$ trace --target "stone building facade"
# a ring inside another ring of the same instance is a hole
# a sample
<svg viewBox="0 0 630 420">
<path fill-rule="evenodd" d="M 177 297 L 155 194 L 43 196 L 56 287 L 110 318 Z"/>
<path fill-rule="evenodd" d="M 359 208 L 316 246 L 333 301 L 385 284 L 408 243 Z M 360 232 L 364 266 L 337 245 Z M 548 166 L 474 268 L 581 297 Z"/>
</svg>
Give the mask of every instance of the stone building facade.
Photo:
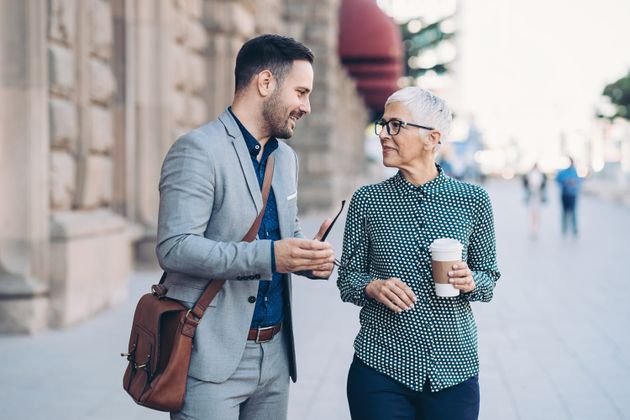
<svg viewBox="0 0 630 420">
<path fill-rule="evenodd" d="M 246 39 L 268 31 L 289 35 L 310 45 L 316 55 L 312 115 L 301 122 L 291 142 L 301 157 L 300 180 L 300 211 L 328 210 L 350 195 L 362 176 L 364 131 L 369 114 L 337 57 L 338 15 L 341 0 L 65 0 L 0 0 L 0 219 L 0 333 L 32 333 L 47 327 L 66 327 L 125 299 L 127 277 L 135 260 L 154 261 L 158 200 L 157 186 L 161 162 L 170 145 L 179 135 L 218 116 L 231 101 L 233 90 L 233 65 L 237 51 Z"/>
</svg>

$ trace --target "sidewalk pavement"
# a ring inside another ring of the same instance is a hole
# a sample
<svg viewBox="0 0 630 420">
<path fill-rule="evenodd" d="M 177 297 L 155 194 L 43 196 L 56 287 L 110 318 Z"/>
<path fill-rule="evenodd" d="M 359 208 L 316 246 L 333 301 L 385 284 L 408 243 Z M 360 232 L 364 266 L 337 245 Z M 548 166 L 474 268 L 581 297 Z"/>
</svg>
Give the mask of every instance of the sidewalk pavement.
<svg viewBox="0 0 630 420">
<path fill-rule="evenodd" d="M 628 269 L 623 264 L 630 258 L 630 209 L 585 196 L 579 204 L 580 238 L 562 238 L 560 234 L 558 201 L 551 190 L 549 203 L 542 211 L 542 234 L 535 240 L 530 238 L 520 184 L 492 182 L 487 186 L 494 203 L 498 240 L 499 262 L 502 274 L 492 302 L 472 304 L 479 327 L 481 402 L 481 420 L 607 420 L 630 419 L 630 306 L 627 300 Z M 106 420 L 163 419 L 169 415 L 136 406 L 121 388 L 125 360 L 118 355 L 125 350 L 135 301 L 159 278 L 159 271 L 135 272 L 130 279 L 130 297 L 126 303 L 75 327 L 61 331 L 51 330 L 34 337 L 0 336 L 0 402 L 0 419 Z M 291 388 L 289 420 L 349 420 L 345 394 L 346 375 L 352 356 L 352 342 L 358 328 L 358 308 L 341 302 L 333 278 L 327 282 L 295 278 L 294 283 L 294 300 L 299 380 Z M 322 217 L 305 217 L 303 225 L 306 234 L 315 234 Z M 341 222 L 329 237 L 339 253 L 343 226 Z"/>
<path fill-rule="evenodd" d="M 618 179 L 606 179 L 593 177 L 585 179 L 583 190 L 585 194 L 596 196 L 608 201 L 626 206 L 626 207 L 630 208 L 630 182 L 622 180 L 620 176 Z"/>
</svg>

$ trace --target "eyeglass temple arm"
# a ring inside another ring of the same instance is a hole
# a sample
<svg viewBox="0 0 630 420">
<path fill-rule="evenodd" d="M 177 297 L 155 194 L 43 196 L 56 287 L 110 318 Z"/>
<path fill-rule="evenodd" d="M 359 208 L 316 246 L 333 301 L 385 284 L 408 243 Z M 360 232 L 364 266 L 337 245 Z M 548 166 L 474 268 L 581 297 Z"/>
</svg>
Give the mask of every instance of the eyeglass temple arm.
<svg viewBox="0 0 630 420">
<path fill-rule="evenodd" d="M 349 263 L 353 258 L 358 250 L 359 246 L 353 246 L 352 251 L 346 260 L 345 264 L 339 259 L 335 259 L 333 263 L 333 265 L 337 266 L 339 268 L 348 268 Z M 366 225 L 366 221 L 364 219 L 364 233 L 365 231 Z"/>
<path fill-rule="evenodd" d="M 341 260 L 337 259 L 334 260 L 333 265 L 337 266 L 339 268 L 347 268 L 348 265 L 354 256 L 357 250 L 357 248 L 355 248 L 351 253 L 347 259 L 346 258 L 346 263 L 342 263 Z"/>
<path fill-rule="evenodd" d="M 342 212 L 344 208 L 346 200 L 342 200 L 341 205 L 341 207 L 339 211 L 336 215 L 327 229 L 320 240 L 325 241 L 327 237 L 338 218 Z"/>
</svg>

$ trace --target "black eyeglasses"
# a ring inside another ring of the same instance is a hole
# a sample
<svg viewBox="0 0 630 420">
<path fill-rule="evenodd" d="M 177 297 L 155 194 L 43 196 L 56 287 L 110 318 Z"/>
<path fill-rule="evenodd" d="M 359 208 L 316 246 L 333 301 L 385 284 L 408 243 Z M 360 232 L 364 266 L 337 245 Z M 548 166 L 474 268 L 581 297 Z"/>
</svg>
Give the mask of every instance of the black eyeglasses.
<svg viewBox="0 0 630 420">
<path fill-rule="evenodd" d="M 346 260 L 345 263 L 342 263 L 341 260 L 337 259 L 334 260 L 333 265 L 338 267 L 339 268 L 347 269 L 351 260 L 352 260 L 355 255 L 358 248 L 359 247 L 355 247 L 350 254 Z"/>
<path fill-rule="evenodd" d="M 341 214 L 344 208 L 346 200 L 342 200 L 340 209 L 333 219 L 331 223 L 327 229 L 322 236 L 321 241 L 325 241 L 335 223 Z M 358 247 L 354 247 L 349 257 L 347 258 L 345 263 L 343 263 L 338 259 L 334 259 L 333 265 L 339 268 L 347 268 L 349 263 L 352 259 L 356 253 Z"/>
<path fill-rule="evenodd" d="M 402 120 L 396 119 L 391 119 L 388 121 L 382 119 L 375 122 L 374 129 L 376 135 L 380 135 L 384 128 L 386 127 L 387 133 L 392 136 L 398 135 L 402 127 L 410 126 L 420 128 L 427 130 L 434 130 L 434 128 L 406 122 Z"/>
<path fill-rule="evenodd" d="M 342 200 L 340 209 L 333 219 L 331 223 L 327 229 L 322 236 L 321 241 L 325 241 L 330 232 L 331 232 L 332 228 L 344 209 L 345 204 L 346 200 Z M 341 263 L 338 259 L 335 259 L 333 263 L 333 265 L 334 265 L 340 268 L 345 268 L 346 266 L 347 265 Z"/>
<path fill-rule="evenodd" d="M 341 205 L 341 207 L 339 211 L 333 219 L 331 223 L 325 232 L 320 240 L 325 241 L 332 228 L 343 210 L 345 205 L 346 200 L 342 200 Z"/>
</svg>

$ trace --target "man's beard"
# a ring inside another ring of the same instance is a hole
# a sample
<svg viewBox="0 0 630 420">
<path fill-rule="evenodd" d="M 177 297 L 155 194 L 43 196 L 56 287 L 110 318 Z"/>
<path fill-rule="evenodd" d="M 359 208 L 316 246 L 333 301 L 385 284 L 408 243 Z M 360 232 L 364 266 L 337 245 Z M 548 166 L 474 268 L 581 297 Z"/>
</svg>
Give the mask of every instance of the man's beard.
<svg viewBox="0 0 630 420">
<path fill-rule="evenodd" d="M 301 112 L 291 113 L 288 112 L 288 107 L 285 107 L 281 104 L 279 92 L 276 90 L 264 103 L 262 113 L 267 126 L 267 133 L 272 137 L 284 139 L 289 139 L 293 133 L 289 126 L 290 116 L 293 115 L 297 117 L 301 117 Z"/>
</svg>

